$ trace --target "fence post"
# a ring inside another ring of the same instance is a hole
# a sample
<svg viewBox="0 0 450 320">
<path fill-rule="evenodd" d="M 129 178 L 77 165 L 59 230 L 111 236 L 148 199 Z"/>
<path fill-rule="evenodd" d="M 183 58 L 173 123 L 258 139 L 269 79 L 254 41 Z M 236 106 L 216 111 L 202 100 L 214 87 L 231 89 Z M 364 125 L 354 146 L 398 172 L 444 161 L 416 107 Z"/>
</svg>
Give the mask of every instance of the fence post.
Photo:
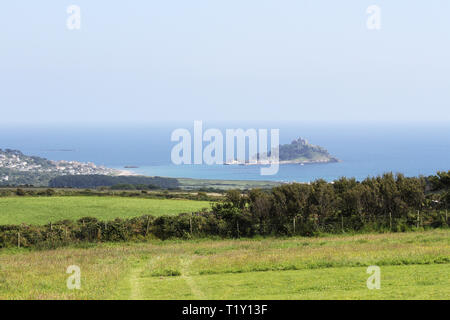
<svg viewBox="0 0 450 320">
<path fill-rule="evenodd" d="M 20 239 L 20 232 L 18 232 L 18 247 L 19 249 L 21 244 Z"/>
<path fill-rule="evenodd" d="M 344 226 L 344 218 L 342 214 L 341 217 L 341 221 L 342 233 L 345 233 Z"/>
<path fill-rule="evenodd" d="M 392 231 L 392 214 L 393 213 L 389 212 L 390 224 L 390 231 Z"/>
<path fill-rule="evenodd" d="M 319 218 L 317 214 L 314 215 L 314 220 L 315 226 L 317 231 L 320 231 L 319 222 Z"/>
<path fill-rule="evenodd" d="M 190 231 L 191 237 L 193 233 L 192 220 L 192 214 L 191 212 L 191 216 L 189 220 L 190 224 Z"/>
<path fill-rule="evenodd" d="M 417 228 L 419 228 L 420 220 L 420 212 L 418 209 L 417 214 L 417 224 L 416 222 Z"/>
<path fill-rule="evenodd" d="M 239 224 L 238 220 L 237 222 L 237 233 L 239 239 L 240 237 Z"/>
<path fill-rule="evenodd" d="M 147 222 L 146 231 L 145 235 L 147 236 L 148 234 L 150 219 L 150 218 L 148 215 Z"/>
<path fill-rule="evenodd" d="M 293 232 L 295 236 L 296 230 L 296 219 L 294 216 L 293 221 Z"/>
</svg>

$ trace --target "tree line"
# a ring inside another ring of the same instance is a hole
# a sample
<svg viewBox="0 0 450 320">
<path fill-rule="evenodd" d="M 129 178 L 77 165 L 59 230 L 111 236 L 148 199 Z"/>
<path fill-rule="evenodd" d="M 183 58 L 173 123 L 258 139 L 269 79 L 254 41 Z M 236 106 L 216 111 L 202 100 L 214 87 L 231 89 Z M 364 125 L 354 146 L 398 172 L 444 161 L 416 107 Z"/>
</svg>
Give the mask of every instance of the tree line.
<svg viewBox="0 0 450 320">
<path fill-rule="evenodd" d="M 180 185 L 178 180 L 174 178 L 158 177 L 132 176 L 119 176 L 97 175 L 67 175 L 63 176 L 59 176 L 54 178 L 49 181 L 49 188 L 84 188 L 113 187 L 117 189 L 121 187 L 139 186 L 149 190 L 150 189 L 177 189 Z"/>
<path fill-rule="evenodd" d="M 322 232 L 329 233 L 363 231 L 405 231 L 412 228 L 429 227 L 440 227 L 448 224 L 448 209 L 450 205 L 450 172 L 440 172 L 434 177 L 406 177 L 401 174 L 388 173 L 381 176 L 368 178 L 360 182 L 355 179 L 342 178 L 330 183 L 323 180 L 318 180 L 310 184 L 289 184 L 276 187 L 269 191 L 254 189 L 244 196 L 235 191 L 228 192 L 225 200 L 213 206 L 212 210 L 215 214 L 228 220 L 233 220 L 236 225 L 236 233 L 248 235 L 288 235 L 292 234 L 309 235 Z"/>
<path fill-rule="evenodd" d="M 402 175 L 385 174 L 381 176 L 366 179 L 360 182 L 353 179 L 342 178 L 331 183 L 321 180 L 308 184 L 295 183 L 282 185 L 269 190 L 254 189 L 245 193 L 235 190 L 228 191 L 221 200 L 212 204 L 211 209 L 201 212 L 156 217 L 148 215 L 130 219 L 116 219 L 112 221 L 102 221 L 88 217 L 75 221 L 63 221 L 42 226 L 19 225 L 9 226 L 0 226 L 0 247 L 18 246 L 27 247 L 51 247 L 82 242 L 139 241 L 153 239 L 212 237 L 232 238 L 237 237 L 270 236 L 313 236 L 323 233 L 366 232 L 397 232 L 445 227 L 449 226 L 448 211 L 450 204 L 450 172 L 441 172 L 431 177 L 406 177 Z"/>
<path fill-rule="evenodd" d="M 209 194 L 199 191 L 181 191 L 183 190 L 172 191 L 161 189 L 154 190 L 149 188 L 146 186 L 133 186 L 132 187 L 124 186 L 123 190 L 121 186 L 117 189 L 114 187 L 101 187 L 94 189 L 76 189 L 70 188 L 66 189 L 60 188 L 36 188 L 32 187 L 18 188 L 0 188 L 0 198 L 5 197 L 60 197 L 65 196 L 69 197 L 74 196 L 111 197 L 139 198 L 146 199 L 182 199 L 204 201 L 217 201 L 221 199 L 221 194 Z"/>
</svg>

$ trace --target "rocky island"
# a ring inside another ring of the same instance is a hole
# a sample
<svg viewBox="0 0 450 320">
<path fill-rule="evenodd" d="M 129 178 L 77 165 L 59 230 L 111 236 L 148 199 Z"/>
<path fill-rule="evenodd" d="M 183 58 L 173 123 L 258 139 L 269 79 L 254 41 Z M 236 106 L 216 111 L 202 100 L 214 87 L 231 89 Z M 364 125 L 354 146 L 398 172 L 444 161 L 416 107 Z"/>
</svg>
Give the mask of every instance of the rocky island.
<svg viewBox="0 0 450 320">
<path fill-rule="evenodd" d="M 289 144 L 280 145 L 279 152 L 279 157 L 280 163 L 296 163 L 300 164 L 315 163 L 330 163 L 339 162 L 340 160 L 330 155 L 328 151 L 322 147 L 313 144 L 309 144 L 307 140 L 300 137 L 296 140 L 294 140 Z"/>
<path fill-rule="evenodd" d="M 323 163 L 331 163 L 340 162 L 340 160 L 335 157 L 330 155 L 328 151 L 322 147 L 308 143 L 307 139 L 299 138 L 294 140 L 289 144 L 279 145 L 279 164 L 298 164 L 302 165 L 306 164 Z M 245 164 L 266 164 L 270 162 L 267 159 L 271 157 L 271 153 L 267 154 L 259 155 Z"/>
</svg>

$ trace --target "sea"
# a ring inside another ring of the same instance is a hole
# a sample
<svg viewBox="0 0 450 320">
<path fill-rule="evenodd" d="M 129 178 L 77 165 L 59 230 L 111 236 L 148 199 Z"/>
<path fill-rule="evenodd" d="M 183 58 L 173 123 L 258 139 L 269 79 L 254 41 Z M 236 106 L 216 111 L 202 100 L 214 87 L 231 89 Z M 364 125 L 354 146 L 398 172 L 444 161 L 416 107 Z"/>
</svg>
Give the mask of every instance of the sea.
<svg viewBox="0 0 450 320">
<path fill-rule="evenodd" d="M 440 171 L 450 170 L 450 122 L 422 123 L 377 123 L 373 122 L 351 123 L 256 122 L 213 122 L 203 121 L 203 129 L 216 128 L 222 131 L 225 137 L 225 129 L 279 129 L 280 133 L 280 143 L 288 143 L 299 137 L 306 138 L 310 143 L 322 146 L 341 161 L 337 163 L 298 165 L 293 164 L 281 165 L 277 175 L 261 176 L 259 166 L 211 165 L 174 165 L 171 160 L 171 150 L 178 142 L 171 142 L 171 135 L 174 130 L 181 128 L 189 130 L 193 136 L 193 122 L 130 124 L 87 124 L 7 125 L 0 128 L 0 149 L 17 149 L 28 155 L 35 155 L 54 160 L 71 160 L 89 162 L 113 168 L 132 171 L 141 175 L 184 178 L 238 180 L 257 180 L 289 182 L 308 182 L 320 179 L 330 181 L 343 177 L 353 177 L 359 180 L 387 172 L 402 173 L 408 176 L 430 175 Z M 138 167 L 125 169 L 126 166 Z"/>
</svg>

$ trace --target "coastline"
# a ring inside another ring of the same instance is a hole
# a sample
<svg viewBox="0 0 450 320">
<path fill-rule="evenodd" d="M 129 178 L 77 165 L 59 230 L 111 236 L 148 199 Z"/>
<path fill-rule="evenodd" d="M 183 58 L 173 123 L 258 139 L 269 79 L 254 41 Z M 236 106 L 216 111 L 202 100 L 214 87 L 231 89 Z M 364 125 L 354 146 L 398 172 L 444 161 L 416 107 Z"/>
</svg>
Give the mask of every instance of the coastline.
<svg viewBox="0 0 450 320">
<path fill-rule="evenodd" d="M 139 174 L 133 172 L 128 170 L 126 170 L 114 169 L 118 172 L 117 173 L 113 175 L 118 176 L 139 176 Z"/>
<path fill-rule="evenodd" d="M 268 161 L 247 162 L 237 162 L 239 161 L 227 162 L 223 164 L 225 165 L 269 165 L 276 164 L 280 165 L 287 164 L 297 164 L 301 165 L 310 164 L 319 164 L 336 163 L 341 162 L 343 161 L 335 158 L 331 158 L 333 159 L 313 160 L 288 160 L 276 161 L 272 161 L 266 160 Z"/>
</svg>

